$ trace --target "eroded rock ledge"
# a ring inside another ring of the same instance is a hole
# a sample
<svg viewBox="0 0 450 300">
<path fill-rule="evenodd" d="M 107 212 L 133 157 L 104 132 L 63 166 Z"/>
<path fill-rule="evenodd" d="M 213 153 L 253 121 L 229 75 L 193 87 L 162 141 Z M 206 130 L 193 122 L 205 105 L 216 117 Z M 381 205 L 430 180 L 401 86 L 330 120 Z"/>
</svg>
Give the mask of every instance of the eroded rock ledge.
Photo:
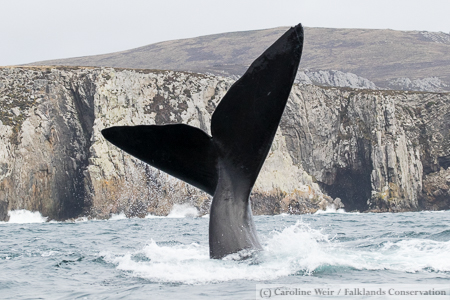
<svg viewBox="0 0 450 300">
<path fill-rule="evenodd" d="M 135 159 L 106 142 L 100 134 L 101 129 L 115 125 L 186 123 L 209 132 L 211 113 L 233 82 L 229 79 L 183 72 L 102 68 L 7 67 L 0 70 L 0 220 L 7 219 L 7 210 L 18 209 L 37 210 L 51 219 L 62 220 L 83 215 L 106 219 L 110 214 L 124 212 L 127 216 L 167 215 L 174 203 L 190 203 L 203 214 L 208 212 L 211 198 L 206 194 Z M 337 207 L 344 205 L 347 211 L 411 211 L 423 209 L 450 209 L 450 94 L 380 91 L 320 87 L 312 85 L 295 85 L 273 145 L 251 196 L 255 214 L 311 213 L 333 204 Z"/>
</svg>

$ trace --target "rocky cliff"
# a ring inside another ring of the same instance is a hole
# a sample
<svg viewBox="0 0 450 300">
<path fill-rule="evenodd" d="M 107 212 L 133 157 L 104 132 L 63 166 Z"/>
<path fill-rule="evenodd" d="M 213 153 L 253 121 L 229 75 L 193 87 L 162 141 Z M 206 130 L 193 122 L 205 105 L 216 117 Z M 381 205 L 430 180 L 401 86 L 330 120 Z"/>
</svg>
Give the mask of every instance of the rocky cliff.
<svg viewBox="0 0 450 300">
<path fill-rule="evenodd" d="M 292 97 L 293 101 L 289 103 L 281 128 L 287 138 L 288 149 L 295 162 L 299 161 L 306 172 L 314 177 L 321 187 L 329 196 L 341 198 L 348 209 L 379 211 L 399 211 L 425 209 L 445 209 L 449 207 L 450 194 L 448 177 L 450 173 L 450 94 L 358 90 L 330 88 L 320 88 L 316 86 L 297 87 L 293 89 Z"/>
<path fill-rule="evenodd" d="M 15 68 L 0 68 L 0 219 L 5 219 L 7 210 L 22 208 L 41 211 L 43 215 L 59 220 L 85 215 L 106 219 L 110 214 L 122 212 L 129 216 L 166 215 L 175 203 L 190 203 L 203 214 L 208 212 L 211 198 L 204 193 L 129 156 L 105 141 L 99 131 L 105 127 L 122 125 L 184 123 L 199 127 L 209 133 L 211 113 L 232 83 L 231 79 L 183 72 L 102 68 L 33 67 Z M 344 204 L 347 210 L 402 211 L 425 209 L 448 209 L 450 202 L 450 94 L 358 90 L 345 88 L 329 88 L 310 85 L 295 85 L 271 150 L 251 196 L 254 212 L 260 214 L 313 212 L 333 204 L 336 208 Z"/>
</svg>

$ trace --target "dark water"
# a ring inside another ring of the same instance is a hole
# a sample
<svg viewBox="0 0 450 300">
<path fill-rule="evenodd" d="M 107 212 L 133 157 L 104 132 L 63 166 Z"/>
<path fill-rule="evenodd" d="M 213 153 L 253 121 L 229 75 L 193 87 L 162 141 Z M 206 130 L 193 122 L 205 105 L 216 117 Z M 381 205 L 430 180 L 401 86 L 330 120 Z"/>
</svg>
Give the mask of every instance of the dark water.
<svg viewBox="0 0 450 300">
<path fill-rule="evenodd" d="M 0 299 L 255 299 L 255 288 L 257 284 L 317 285 L 326 284 L 429 284 L 450 285 L 450 211 L 388 214 L 366 214 L 332 213 L 297 216 L 286 215 L 254 217 L 264 251 L 246 260 L 237 261 L 232 258 L 221 260 L 209 260 L 208 244 L 208 218 L 166 218 L 126 219 L 118 217 L 105 221 L 87 221 L 56 223 L 24 223 L 32 220 L 33 216 L 28 211 L 11 219 L 19 223 L 0 223 Z M 35 215 L 35 220 L 40 221 L 42 217 Z"/>
</svg>

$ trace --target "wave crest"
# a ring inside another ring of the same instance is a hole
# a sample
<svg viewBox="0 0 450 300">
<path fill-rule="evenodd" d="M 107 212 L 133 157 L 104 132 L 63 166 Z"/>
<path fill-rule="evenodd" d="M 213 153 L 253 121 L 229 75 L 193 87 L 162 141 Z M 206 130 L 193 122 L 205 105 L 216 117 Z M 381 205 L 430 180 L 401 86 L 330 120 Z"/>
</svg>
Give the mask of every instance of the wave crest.
<svg viewBox="0 0 450 300">
<path fill-rule="evenodd" d="M 23 209 L 19 210 L 14 210 L 8 211 L 9 220 L 8 223 L 16 223 L 20 224 L 31 223 L 42 223 L 47 222 L 48 217 L 43 217 L 40 212 L 36 211 L 34 212 Z"/>
</svg>

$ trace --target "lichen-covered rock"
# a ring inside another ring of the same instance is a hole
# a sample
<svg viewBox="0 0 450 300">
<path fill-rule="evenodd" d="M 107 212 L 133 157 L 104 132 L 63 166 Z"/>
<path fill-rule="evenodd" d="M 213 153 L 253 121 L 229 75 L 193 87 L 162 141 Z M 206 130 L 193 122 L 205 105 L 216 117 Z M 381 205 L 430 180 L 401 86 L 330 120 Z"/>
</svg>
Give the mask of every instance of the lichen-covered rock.
<svg viewBox="0 0 450 300">
<path fill-rule="evenodd" d="M 321 70 L 313 71 L 306 69 L 298 72 L 297 77 L 295 81 L 301 84 L 312 84 L 324 86 L 345 87 L 360 89 L 380 89 L 373 82 L 365 78 L 356 75 L 352 73 L 335 70 Z"/>
<path fill-rule="evenodd" d="M 0 73 L 0 79 L 3 83 L 0 90 L 1 111 L 0 128 L 0 202 L 6 202 L 8 209 L 18 209 L 23 208 L 40 211 L 45 215 L 60 220 L 79 215 L 83 211 L 86 194 L 84 187 L 84 171 L 88 164 L 87 148 L 90 137 L 89 124 L 83 124 L 82 108 L 90 103 L 84 103 L 73 95 L 94 92 L 92 83 L 95 79 L 95 74 L 84 71 L 85 78 L 78 78 L 76 74 L 60 70 L 43 69 L 35 70 L 16 68 L 3 68 Z"/>
<path fill-rule="evenodd" d="M 209 133 L 211 115 L 233 81 L 226 78 L 182 72 L 101 68 L 5 67 L 0 70 L 0 220 L 7 218 L 7 210 L 16 209 L 38 210 L 51 219 L 65 219 L 85 215 L 98 218 L 107 218 L 113 213 L 123 212 L 128 216 L 167 215 L 174 204 L 187 203 L 194 206 L 203 214 L 208 213 L 211 197 L 195 188 L 141 162 L 105 141 L 100 132 L 105 127 L 120 125 L 183 123 L 198 127 Z M 327 88 L 310 85 L 295 85 L 273 144 L 251 195 L 253 209 L 256 214 L 311 213 L 331 205 L 339 208 L 345 205 L 346 210 L 398 211 L 447 208 L 450 200 L 446 195 L 443 180 L 450 165 L 450 98 L 448 94 L 417 93 Z"/>
<path fill-rule="evenodd" d="M 427 210 L 446 210 L 450 209 L 450 168 L 446 169 L 447 170 L 442 169 L 438 172 L 433 173 L 426 175 L 423 181 L 423 192 L 422 196 L 420 200 L 422 207 Z"/>
<path fill-rule="evenodd" d="M 437 77 L 430 77 L 412 80 L 408 78 L 403 77 L 399 78 L 393 79 L 387 82 L 386 87 L 391 89 L 395 89 L 409 91 L 417 91 L 438 92 L 442 92 L 446 91 L 450 88 L 448 84 L 447 84 Z"/>
<path fill-rule="evenodd" d="M 186 123 L 209 132 L 211 115 L 220 100 L 232 83 L 229 79 L 189 73 L 165 71 L 145 71 L 81 68 L 4 68 L 0 70 L 1 81 L 0 170 L 0 201 L 6 204 L 1 211 L 22 208 L 39 211 L 52 219 L 67 219 L 83 214 L 98 218 L 107 218 L 113 213 L 124 212 L 127 216 L 168 215 L 174 203 L 189 203 L 197 208 L 203 214 L 208 213 L 211 198 L 202 192 L 141 162 L 105 141 L 100 132 L 104 127 L 120 125 Z M 305 187 L 311 179 L 300 166 L 293 165 L 291 158 L 286 152 L 284 137 L 279 133 L 254 192 L 268 196 L 277 195 L 279 188 L 288 196 Z M 309 187 L 315 198 L 333 200 L 323 194 L 316 183 Z M 312 212 L 321 207 L 315 205 Z"/>
<path fill-rule="evenodd" d="M 425 204 L 420 205 L 419 201 L 422 196 L 422 183 L 423 175 L 438 171 L 442 168 L 447 169 L 450 165 L 448 159 L 450 152 L 450 94 L 435 94 L 324 88 L 313 86 L 297 87 L 293 89 L 292 100 L 287 107 L 286 117 L 282 121 L 282 130 L 288 141 L 290 153 L 294 161 L 299 161 L 307 173 L 313 176 L 330 196 L 341 198 L 347 209 L 379 211 L 405 211 L 423 209 Z"/>
<path fill-rule="evenodd" d="M 0 201 L 0 220 L 3 221 L 7 221 L 9 220 L 8 211 L 8 203 L 4 201 Z"/>
</svg>

